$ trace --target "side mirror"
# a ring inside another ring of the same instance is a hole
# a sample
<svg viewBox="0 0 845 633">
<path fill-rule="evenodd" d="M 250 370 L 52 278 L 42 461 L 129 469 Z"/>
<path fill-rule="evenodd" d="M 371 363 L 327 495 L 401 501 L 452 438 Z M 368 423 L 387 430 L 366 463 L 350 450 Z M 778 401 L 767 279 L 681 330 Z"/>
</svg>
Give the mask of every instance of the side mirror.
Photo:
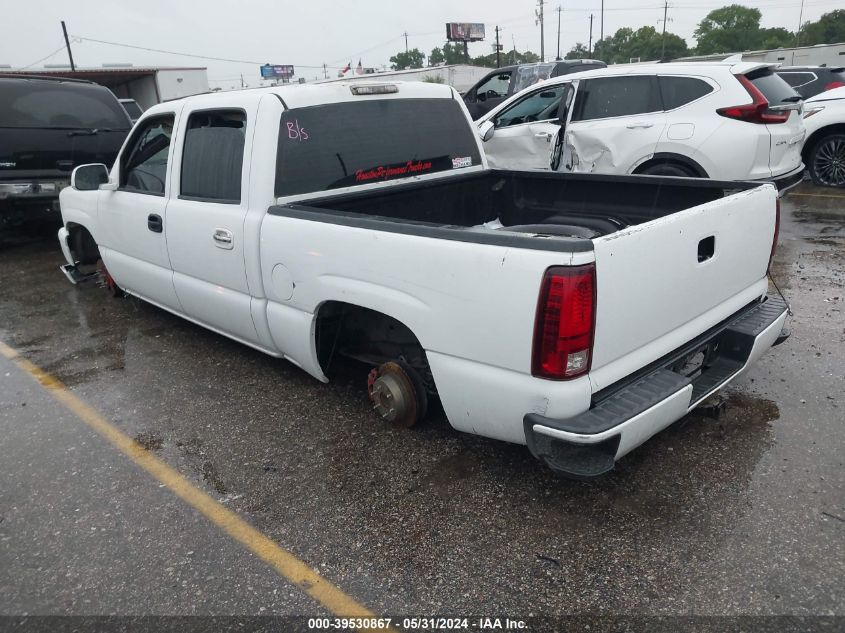
<svg viewBox="0 0 845 633">
<path fill-rule="evenodd" d="M 478 134 L 482 141 L 485 142 L 489 140 L 493 137 L 495 130 L 495 126 L 492 120 L 485 120 L 478 128 Z"/>
<path fill-rule="evenodd" d="M 101 184 L 107 183 L 109 176 L 108 169 L 105 164 L 91 164 L 81 165 L 75 168 L 71 175 L 71 188 L 81 191 L 91 191 L 98 190 Z"/>
</svg>

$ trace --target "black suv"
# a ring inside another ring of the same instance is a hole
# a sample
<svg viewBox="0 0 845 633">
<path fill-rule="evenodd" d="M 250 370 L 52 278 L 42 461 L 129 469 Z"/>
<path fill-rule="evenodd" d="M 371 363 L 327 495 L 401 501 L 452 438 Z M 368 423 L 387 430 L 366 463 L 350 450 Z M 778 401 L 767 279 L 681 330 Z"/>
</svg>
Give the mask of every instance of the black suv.
<svg viewBox="0 0 845 633">
<path fill-rule="evenodd" d="M 845 67 L 809 66 L 805 67 L 783 67 L 776 69 L 776 73 L 798 92 L 803 98 L 807 99 L 828 90 L 845 86 Z"/>
<path fill-rule="evenodd" d="M 465 93 L 463 97 L 472 118 L 476 120 L 514 94 L 538 81 L 563 75 L 606 67 L 605 63 L 599 60 L 581 59 L 517 65 L 502 67 L 490 72 Z"/>
<path fill-rule="evenodd" d="M 131 126 L 130 119 L 114 95 L 107 88 L 87 81 L 8 74 L 0 76 L 0 228 L 37 219 L 59 219 L 58 194 L 69 183 L 71 172 L 75 166 L 88 163 L 103 163 L 110 165 L 114 160 Z"/>
</svg>

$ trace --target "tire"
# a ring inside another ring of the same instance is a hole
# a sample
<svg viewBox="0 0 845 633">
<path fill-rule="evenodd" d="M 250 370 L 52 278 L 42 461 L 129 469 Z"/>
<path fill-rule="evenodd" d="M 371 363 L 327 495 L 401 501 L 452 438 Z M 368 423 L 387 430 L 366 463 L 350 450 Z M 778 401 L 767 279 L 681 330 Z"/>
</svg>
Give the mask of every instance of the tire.
<svg viewBox="0 0 845 633">
<path fill-rule="evenodd" d="M 676 163 L 657 163 L 636 172 L 637 174 L 644 175 L 666 176 L 675 177 L 697 177 L 697 175 L 687 168 Z"/>
<path fill-rule="evenodd" d="M 814 184 L 824 186 L 841 187 L 845 186 L 845 134 L 834 133 L 823 137 L 816 142 L 811 151 L 808 158 L 808 169 Z"/>
</svg>

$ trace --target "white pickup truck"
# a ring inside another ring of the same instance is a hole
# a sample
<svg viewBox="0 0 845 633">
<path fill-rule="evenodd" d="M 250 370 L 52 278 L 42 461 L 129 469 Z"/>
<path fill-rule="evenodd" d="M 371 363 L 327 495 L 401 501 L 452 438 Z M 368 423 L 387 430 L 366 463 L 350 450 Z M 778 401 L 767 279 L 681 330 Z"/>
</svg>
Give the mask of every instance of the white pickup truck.
<svg viewBox="0 0 845 633">
<path fill-rule="evenodd" d="M 767 271 L 778 233 L 777 195 L 773 185 L 642 176 L 604 176 L 495 170 L 488 168 L 479 139 L 459 94 L 443 85 L 335 83 L 199 95 L 151 107 L 138 121 L 109 172 L 103 164 L 78 167 L 60 199 L 64 226 L 58 233 L 69 279 L 76 281 L 95 263 L 112 286 L 271 355 L 285 358 L 324 383 L 334 357 L 341 354 L 369 364 L 368 389 L 376 411 L 387 421 L 408 427 L 425 415 L 426 403 L 437 397 L 454 429 L 529 446 L 531 452 L 559 473 L 583 478 L 608 472 L 616 461 L 738 376 L 780 338 L 788 307 L 768 293 Z"/>
</svg>

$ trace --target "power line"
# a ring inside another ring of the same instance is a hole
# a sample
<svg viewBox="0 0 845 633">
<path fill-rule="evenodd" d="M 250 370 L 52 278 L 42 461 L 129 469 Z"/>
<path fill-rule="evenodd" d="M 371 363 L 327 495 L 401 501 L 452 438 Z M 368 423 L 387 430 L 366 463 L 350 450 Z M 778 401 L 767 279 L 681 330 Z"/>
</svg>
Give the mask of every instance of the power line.
<svg viewBox="0 0 845 633">
<path fill-rule="evenodd" d="M 218 57 L 187 53 L 162 49 L 158 49 L 90 38 L 76 35 L 75 38 L 79 40 L 133 49 L 174 55 L 214 61 L 255 65 L 263 65 L 266 61 L 262 62 L 258 61 Z M 293 64 L 302 68 L 322 69 L 323 65 L 313 65 Z"/>
<path fill-rule="evenodd" d="M 65 45 L 64 40 L 61 45 L 56 49 L 47 55 L 29 64 L 20 67 L 19 69 L 26 69 L 36 65 L 54 56 L 60 51 L 65 50 Z"/>
</svg>

